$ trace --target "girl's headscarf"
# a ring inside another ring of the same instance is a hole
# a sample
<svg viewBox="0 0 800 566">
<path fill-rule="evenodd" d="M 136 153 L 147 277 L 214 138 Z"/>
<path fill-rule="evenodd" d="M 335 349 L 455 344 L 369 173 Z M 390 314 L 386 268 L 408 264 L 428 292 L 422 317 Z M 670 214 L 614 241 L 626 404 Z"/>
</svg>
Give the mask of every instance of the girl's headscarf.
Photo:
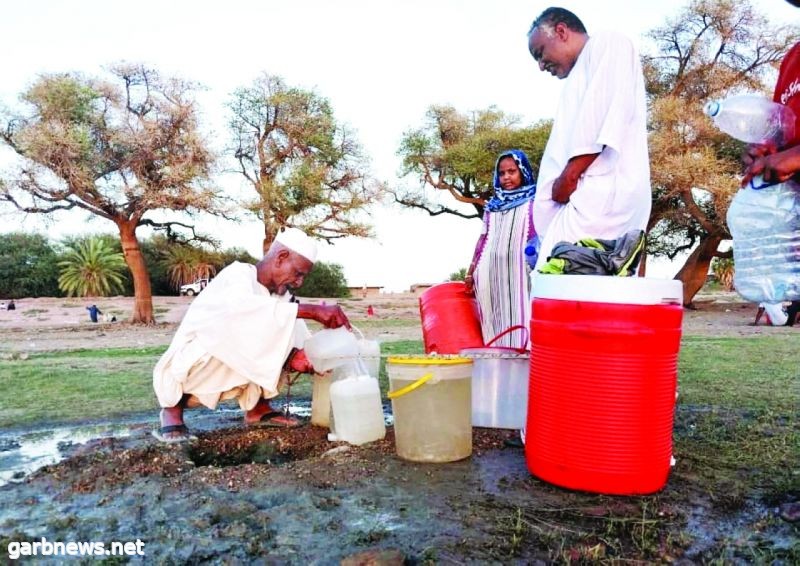
<svg viewBox="0 0 800 566">
<path fill-rule="evenodd" d="M 485 209 L 491 212 L 508 210 L 516 207 L 530 200 L 535 196 L 536 186 L 533 176 L 531 167 L 527 157 L 523 151 L 514 149 L 502 153 L 498 158 L 495 166 L 493 183 L 495 191 L 494 196 L 485 204 Z M 516 189 L 510 190 L 505 190 L 500 186 L 499 173 L 499 164 L 501 160 L 508 157 L 512 157 L 516 163 L 521 173 L 522 181 L 522 185 Z"/>
</svg>

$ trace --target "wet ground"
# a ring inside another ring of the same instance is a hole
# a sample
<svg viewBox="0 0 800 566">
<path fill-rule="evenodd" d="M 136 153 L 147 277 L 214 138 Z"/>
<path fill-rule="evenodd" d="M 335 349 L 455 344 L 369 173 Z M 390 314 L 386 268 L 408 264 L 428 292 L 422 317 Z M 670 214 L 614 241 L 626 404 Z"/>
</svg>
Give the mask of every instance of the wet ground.
<svg viewBox="0 0 800 566">
<path fill-rule="evenodd" d="M 473 455 L 467 460 L 446 464 L 419 464 L 396 458 L 391 427 L 385 439 L 359 448 L 326 441 L 326 430 L 309 425 L 293 430 L 242 427 L 239 411 L 191 411 L 187 421 L 200 438 L 183 445 L 162 445 L 151 438 L 152 415 L 122 423 L 6 434 L 0 442 L 0 458 L 38 450 L 40 458 L 28 467 L 45 463 L 44 456 L 61 460 L 0 488 L 0 545 L 22 540 L 77 541 L 144 541 L 147 560 L 167 563 L 200 562 L 335 563 L 363 552 L 389 549 L 408 563 L 429 563 L 635 560 L 650 562 L 727 560 L 732 563 L 772 562 L 789 564 L 798 554 L 798 525 L 781 520 L 775 510 L 787 492 L 751 491 L 744 495 L 721 493 L 697 472 L 694 456 L 681 454 L 664 491 L 648 497 L 613 497 L 573 492 L 539 481 L 528 472 L 523 450 L 505 446 L 509 431 L 474 428 Z M 690 407 L 677 413 L 676 436 L 690 435 L 699 409 Z M 98 437 L 80 444 L 81 437 Z"/>
</svg>

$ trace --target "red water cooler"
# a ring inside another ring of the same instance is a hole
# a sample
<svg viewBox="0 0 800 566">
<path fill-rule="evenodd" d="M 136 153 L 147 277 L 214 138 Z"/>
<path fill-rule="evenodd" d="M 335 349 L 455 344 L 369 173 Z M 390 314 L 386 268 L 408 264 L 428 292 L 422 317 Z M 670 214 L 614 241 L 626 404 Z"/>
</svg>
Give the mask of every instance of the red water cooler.
<svg viewBox="0 0 800 566">
<path fill-rule="evenodd" d="M 526 460 L 531 473 L 543 480 L 566 488 L 608 494 L 644 494 L 658 491 L 666 484 L 672 460 L 672 436 L 682 318 L 682 283 L 676 280 L 568 275 L 538 275 L 533 283 L 531 331 L 532 342 L 526 439 Z"/>
</svg>

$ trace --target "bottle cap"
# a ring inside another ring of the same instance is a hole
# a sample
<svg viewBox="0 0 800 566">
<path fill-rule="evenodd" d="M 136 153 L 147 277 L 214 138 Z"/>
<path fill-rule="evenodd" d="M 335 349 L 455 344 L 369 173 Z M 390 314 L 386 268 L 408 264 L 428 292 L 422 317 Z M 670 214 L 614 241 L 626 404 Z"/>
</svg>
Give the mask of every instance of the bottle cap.
<svg viewBox="0 0 800 566">
<path fill-rule="evenodd" d="M 704 106 L 703 110 L 706 115 L 713 117 L 718 114 L 721 107 L 720 103 L 717 101 L 708 101 Z"/>
</svg>

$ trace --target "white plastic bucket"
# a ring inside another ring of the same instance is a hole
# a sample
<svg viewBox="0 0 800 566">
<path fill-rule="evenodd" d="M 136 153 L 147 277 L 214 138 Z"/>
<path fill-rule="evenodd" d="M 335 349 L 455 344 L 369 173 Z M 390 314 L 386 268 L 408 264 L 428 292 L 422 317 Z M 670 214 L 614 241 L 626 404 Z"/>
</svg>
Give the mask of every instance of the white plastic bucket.
<svg viewBox="0 0 800 566">
<path fill-rule="evenodd" d="M 521 429 L 525 427 L 527 416 L 530 356 L 526 353 L 520 353 L 510 348 L 476 348 L 462 350 L 461 355 L 473 360 L 472 381 L 472 426 L 492 428 Z"/>
</svg>

